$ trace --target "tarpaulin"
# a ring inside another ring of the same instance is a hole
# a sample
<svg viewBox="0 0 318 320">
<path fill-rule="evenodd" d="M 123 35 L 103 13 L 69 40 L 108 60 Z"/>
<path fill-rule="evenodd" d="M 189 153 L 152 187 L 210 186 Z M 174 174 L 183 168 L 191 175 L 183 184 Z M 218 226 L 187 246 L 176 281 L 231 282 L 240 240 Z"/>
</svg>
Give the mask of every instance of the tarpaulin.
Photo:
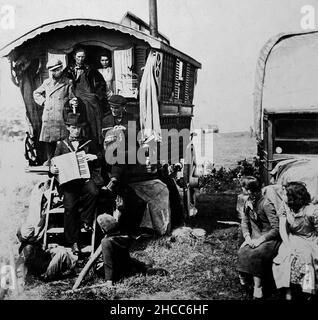
<svg viewBox="0 0 318 320">
<path fill-rule="evenodd" d="M 263 139 L 262 134 L 262 122 L 264 110 L 275 113 L 290 112 L 318 112 L 318 97 L 317 93 L 318 81 L 318 31 L 312 31 L 305 33 L 282 33 L 272 38 L 266 43 L 262 49 L 257 62 L 254 95 L 254 123 L 256 135 L 258 139 Z"/>
<path fill-rule="evenodd" d="M 279 162 L 276 166 L 272 171 L 271 174 L 276 175 L 276 183 L 283 185 L 289 182 L 296 181 L 300 181 L 305 183 L 307 189 L 311 196 L 311 199 L 314 204 L 318 204 L 318 159 L 307 159 L 295 159 L 283 161 Z"/>
</svg>

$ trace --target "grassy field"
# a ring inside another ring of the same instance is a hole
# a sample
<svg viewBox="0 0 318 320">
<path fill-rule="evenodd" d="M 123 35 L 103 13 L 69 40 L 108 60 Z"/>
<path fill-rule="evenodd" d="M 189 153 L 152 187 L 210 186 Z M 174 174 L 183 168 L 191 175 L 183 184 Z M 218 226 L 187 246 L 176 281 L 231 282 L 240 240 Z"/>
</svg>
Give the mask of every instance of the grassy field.
<svg viewBox="0 0 318 320">
<path fill-rule="evenodd" d="M 198 194 L 198 216 L 189 223 L 191 227 L 206 229 L 207 235 L 205 239 L 185 238 L 181 241 L 177 241 L 171 236 L 153 239 L 148 243 L 137 243 L 132 253 L 133 256 L 143 261 L 153 263 L 155 267 L 163 267 L 169 272 L 169 276 L 144 276 L 138 275 L 125 279 L 118 283 L 111 289 L 101 288 L 87 289 L 74 293 L 67 293 L 74 283 L 75 277 L 47 284 L 32 279 L 18 298 L 23 299 L 232 299 L 236 300 L 251 299 L 250 295 L 240 288 L 236 271 L 238 227 L 227 228 L 216 222 L 220 220 L 236 220 L 236 195 L 231 193 L 218 195 Z M 8 261 L 10 247 L 16 253 L 18 245 L 15 236 L 16 228 L 23 222 L 28 210 L 28 197 L 34 184 L 42 178 L 24 173 L 25 162 L 23 156 L 23 146 L 21 141 L 10 142 L 1 140 L 0 145 L 2 151 L 0 159 L 0 177 L 1 181 L 0 196 L 0 217 L 2 222 L 0 226 L 0 260 Z M 216 134 L 213 138 L 213 160 L 216 166 L 230 167 L 235 165 L 237 161 L 246 158 L 250 159 L 256 154 L 256 148 L 255 139 L 249 137 L 249 133 L 233 133 L 231 134 Z M 103 284 L 103 279 L 91 274 L 85 280 L 83 285 Z M 13 297 L 8 294 L 7 298 Z"/>
<path fill-rule="evenodd" d="M 233 133 L 222 133 L 214 134 L 213 141 L 214 150 L 213 155 L 213 161 L 216 167 L 222 166 L 226 168 L 230 168 L 236 165 L 237 161 L 245 159 L 250 160 L 255 156 L 257 151 L 256 146 L 256 141 L 254 137 L 250 137 L 249 132 L 237 132 Z"/>
</svg>

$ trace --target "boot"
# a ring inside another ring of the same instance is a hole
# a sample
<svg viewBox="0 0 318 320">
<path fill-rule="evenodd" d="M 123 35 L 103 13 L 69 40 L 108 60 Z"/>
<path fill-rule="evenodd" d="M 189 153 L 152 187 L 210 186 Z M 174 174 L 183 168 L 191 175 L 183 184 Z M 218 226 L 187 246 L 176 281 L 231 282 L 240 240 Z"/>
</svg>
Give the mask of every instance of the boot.
<svg viewBox="0 0 318 320">
<path fill-rule="evenodd" d="M 263 294 L 262 287 L 254 287 L 253 298 L 254 300 L 263 299 Z"/>
</svg>

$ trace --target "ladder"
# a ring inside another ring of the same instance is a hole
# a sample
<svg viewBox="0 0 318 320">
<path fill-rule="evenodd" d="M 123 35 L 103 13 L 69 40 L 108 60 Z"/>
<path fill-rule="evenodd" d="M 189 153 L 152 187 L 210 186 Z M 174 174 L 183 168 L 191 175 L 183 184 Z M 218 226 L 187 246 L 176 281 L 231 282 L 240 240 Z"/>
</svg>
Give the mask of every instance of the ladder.
<svg viewBox="0 0 318 320">
<path fill-rule="evenodd" d="M 64 234 L 64 226 L 54 227 L 50 227 L 50 217 L 58 215 L 63 215 L 65 211 L 64 207 L 61 206 L 57 207 L 53 207 L 54 199 L 59 198 L 57 190 L 57 181 L 54 177 L 49 178 L 48 200 L 47 201 L 47 206 L 45 210 L 45 220 L 43 242 L 43 249 L 46 250 L 48 245 L 48 236 L 53 235 Z M 91 255 L 93 255 L 95 246 L 96 224 L 97 209 L 95 209 L 94 217 L 93 222 L 93 231 L 92 231 L 90 247 Z M 81 232 L 87 232 L 87 231 L 81 228 Z"/>
</svg>

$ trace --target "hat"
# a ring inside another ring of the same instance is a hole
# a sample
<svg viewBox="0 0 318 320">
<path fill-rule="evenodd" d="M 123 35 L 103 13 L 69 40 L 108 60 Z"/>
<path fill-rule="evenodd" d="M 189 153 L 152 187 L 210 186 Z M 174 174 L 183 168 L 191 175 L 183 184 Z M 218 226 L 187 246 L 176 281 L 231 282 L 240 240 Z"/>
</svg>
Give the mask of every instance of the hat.
<svg viewBox="0 0 318 320">
<path fill-rule="evenodd" d="M 81 126 L 85 126 L 86 123 L 84 122 L 80 122 L 80 114 L 78 113 L 68 113 L 65 122 L 66 125 L 76 126 L 81 127 Z"/>
<path fill-rule="evenodd" d="M 17 236 L 20 242 L 24 242 L 30 240 L 32 240 L 34 237 L 34 233 L 35 231 L 34 226 L 27 224 L 23 224 L 17 231 Z"/>
<path fill-rule="evenodd" d="M 119 225 L 116 219 L 112 216 L 108 214 L 104 213 L 105 214 L 100 215 L 97 217 L 97 221 L 100 226 L 103 230 L 104 232 L 108 233 L 111 231 L 115 230 L 118 226 Z"/>
<path fill-rule="evenodd" d="M 116 106 L 123 106 L 127 104 L 127 101 L 123 96 L 119 95 L 112 95 L 109 100 L 109 104 Z"/>
<path fill-rule="evenodd" d="M 51 58 L 47 63 L 46 68 L 51 71 L 52 71 L 60 67 L 63 67 L 63 64 L 61 60 L 56 58 Z"/>
</svg>

